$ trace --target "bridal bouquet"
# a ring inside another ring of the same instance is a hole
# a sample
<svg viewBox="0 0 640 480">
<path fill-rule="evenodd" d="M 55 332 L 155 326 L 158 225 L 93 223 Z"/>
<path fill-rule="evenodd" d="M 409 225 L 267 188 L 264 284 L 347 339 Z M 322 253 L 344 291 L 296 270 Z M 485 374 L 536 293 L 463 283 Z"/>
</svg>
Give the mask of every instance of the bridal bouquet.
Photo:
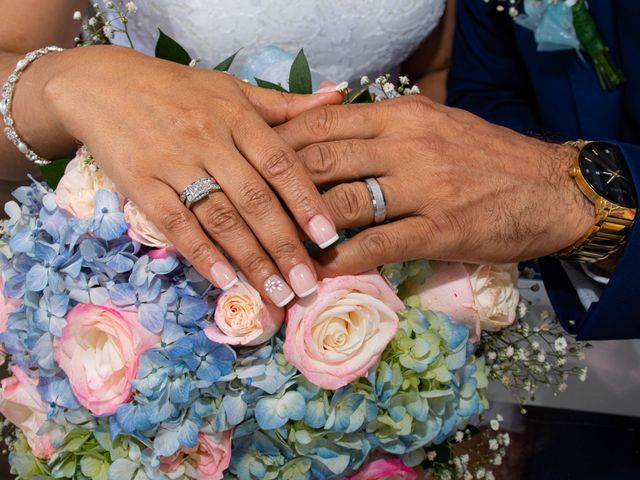
<svg viewBox="0 0 640 480">
<path fill-rule="evenodd" d="M 559 328 L 549 321 L 531 327 L 524 319 L 525 309 L 518 299 L 516 266 L 474 266 L 423 260 L 383 266 L 379 271 L 322 280 L 316 295 L 280 310 L 267 303 L 244 281 L 223 292 L 210 285 L 100 170 L 85 147 L 80 149 L 59 180 L 47 172 L 48 183 L 35 181 L 14 191 L 15 201 L 7 203 L 0 245 L 0 344 L 12 375 L 1 383 L 0 400 L 13 474 L 22 479 L 62 478 L 115 480 L 172 479 L 416 479 L 419 465 L 441 478 L 491 477 L 490 465 L 499 465 L 509 443 L 508 435 L 499 433 L 500 416 L 482 430 L 470 425 L 488 406 L 486 391 L 489 379 L 496 379 L 515 391 L 532 395 L 538 382 L 562 391 L 568 375 L 585 373 L 566 365 L 567 358 L 580 355 L 581 346 L 558 334 Z M 348 95 L 346 101 L 371 101 L 414 91 L 403 78 L 397 88 L 383 75 L 374 84 L 382 93 L 374 98 L 367 80 Z M 489 447 L 477 456 L 481 464 L 472 467 L 468 453 L 460 453 L 466 439 L 480 434 Z M 161 34 L 158 53 L 191 64 L 189 56 L 170 38 Z M 309 78 L 307 61 L 299 54 L 290 74 Z M 218 66 L 227 69 L 233 58 Z"/>
</svg>

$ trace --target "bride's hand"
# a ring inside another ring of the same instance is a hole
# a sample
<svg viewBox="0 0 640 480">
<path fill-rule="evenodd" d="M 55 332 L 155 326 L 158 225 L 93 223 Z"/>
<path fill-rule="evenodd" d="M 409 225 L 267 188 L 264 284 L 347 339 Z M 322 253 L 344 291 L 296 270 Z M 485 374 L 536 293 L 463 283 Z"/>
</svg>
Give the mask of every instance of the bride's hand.
<svg viewBox="0 0 640 480">
<path fill-rule="evenodd" d="M 359 180 L 376 177 L 386 197 L 388 223 L 366 229 L 352 239 L 325 252 L 319 258 L 319 272 L 324 276 L 361 272 L 386 263 L 421 258 L 477 262 L 508 262 L 548 255 L 572 244 L 593 224 L 593 209 L 567 173 L 576 153 L 572 147 L 545 143 L 489 123 L 467 112 L 434 103 L 419 95 L 369 105 L 331 106 L 307 112 L 275 129 L 295 148 L 317 185 L 334 186 L 323 195 L 338 227 L 360 227 L 372 224 L 373 206 L 366 184 Z"/>
<path fill-rule="evenodd" d="M 280 203 L 281 198 L 297 223 L 314 242 L 326 248 L 337 238 L 329 213 L 315 187 L 294 152 L 269 126 L 284 122 L 308 108 L 342 100 L 336 92 L 306 96 L 293 96 L 249 86 L 224 73 L 186 67 L 150 57 L 119 47 L 88 47 L 62 53 L 69 61 L 58 61 L 45 90 L 45 97 L 66 132 L 88 146 L 96 161 L 126 197 L 130 198 L 200 272 L 222 289 L 236 282 L 236 273 L 210 239 L 218 243 L 255 287 L 280 306 L 294 298 L 290 287 L 300 296 L 311 293 L 317 285 L 313 264 L 301 242 L 295 225 Z M 179 200 L 179 194 L 191 182 L 211 176 L 222 186 L 222 192 L 214 192 L 188 210 Z"/>
</svg>

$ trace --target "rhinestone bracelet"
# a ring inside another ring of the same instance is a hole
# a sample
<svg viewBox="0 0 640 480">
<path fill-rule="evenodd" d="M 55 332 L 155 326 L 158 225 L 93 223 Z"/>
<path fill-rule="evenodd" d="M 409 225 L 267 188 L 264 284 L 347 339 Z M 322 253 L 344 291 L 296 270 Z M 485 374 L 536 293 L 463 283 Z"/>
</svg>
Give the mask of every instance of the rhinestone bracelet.
<svg viewBox="0 0 640 480">
<path fill-rule="evenodd" d="M 11 114 L 11 105 L 15 87 L 21 75 L 28 66 L 37 59 L 51 52 L 60 52 L 65 49 L 55 46 L 48 46 L 28 53 L 24 58 L 18 61 L 14 70 L 3 85 L 0 100 L 0 113 L 3 118 L 5 126 L 4 131 L 7 137 L 18 149 L 21 153 L 25 154 L 28 159 L 38 165 L 48 165 L 51 161 L 41 157 L 26 144 L 14 128 L 14 121 Z"/>
</svg>

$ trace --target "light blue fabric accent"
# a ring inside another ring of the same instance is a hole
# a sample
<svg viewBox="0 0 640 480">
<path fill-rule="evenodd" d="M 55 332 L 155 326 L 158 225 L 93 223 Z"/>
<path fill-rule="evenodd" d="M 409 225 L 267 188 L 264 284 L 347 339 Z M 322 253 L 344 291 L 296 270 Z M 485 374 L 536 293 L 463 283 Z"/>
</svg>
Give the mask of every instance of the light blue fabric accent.
<svg viewBox="0 0 640 480">
<path fill-rule="evenodd" d="M 288 52 L 276 46 L 269 45 L 257 48 L 250 51 L 241 51 L 236 59 L 229 72 L 241 79 L 246 80 L 255 85 L 256 78 L 274 83 L 279 84 L 285 89 L 289 89 L 288 81 L 290 69 L 296 54 Z M 312 83 L 314 92 L 319 88 L 320 83 L 327 79 L 316 72 L 312 70 Z"/>
<path fill-rule="evenodd" d="M 516 23 L 528 29 L 533 31 L 538 47 L 538 51 L 548 51 L 569 50 L 574 49 L 579 50 L 580 46 L 580 42 L 575 32 L 573 25 L 572 11 L 567 2 L 549 3 L 545 1 L 533 0 L 524 0 L 524 13 L 522 13 L 514 19 Z"/>
</svg>

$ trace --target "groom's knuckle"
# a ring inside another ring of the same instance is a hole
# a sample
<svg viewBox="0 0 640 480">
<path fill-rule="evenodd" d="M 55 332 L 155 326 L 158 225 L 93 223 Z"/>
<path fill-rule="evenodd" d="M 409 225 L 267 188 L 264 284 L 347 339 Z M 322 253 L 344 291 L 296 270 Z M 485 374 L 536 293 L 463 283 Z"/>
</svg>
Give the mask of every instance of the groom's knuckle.
<svg viewBox="0 0 640 480">
<path fill-rule="evenodd" d="M 405 251 L 400 247 L 398 237 L 387 232 L 375 231 L 371 231 L 365 235 L 361 243 L 362 250 L 362 254 L 369 258 L 369 257 L 378 258 L 384 258 L 391 252 L 397 253 L 399 251 Z"/>
<path fill-rule="evenodd" d="M 337 111 L 329 106 L 324 106 L 312 111 L 308 116 L 307 114 L 304 119 L 305 128 L 314 136 L 321 138 L 325 138 L 331 135 L 334 129 L 337 120 L 336 115 Z"/>
<path fill-rule="evenodd" d="M 271 179 L 284 179 L 291 178 L 295 172 L 296 162 L 293 153 L 282 147 L 275 147 L 265 152 L 263 167 L 265 175 Z"/>
<path fill-rule="evenodd" d="M 347 184 L 343 184 L 333 188 L 333 194 L 326 197 L 331 210 L 340 219 L 349 223 L 357 220 L 362 216 L 364 204 L 362 196 L 356 188 L 352 185 Z"/>
<path fill-rule="evenodd" d="M 311 174 L 320 175 L 330 175 L 333 171 L 335 167 L 335 152 L 333 147 L 328 144 L 314 144 L 308 148 L 304 155 L 305 160 L 305 164 Z"/>
<path fill-rule="evenodd" d="M 420 118 L 433 113 L 433 105 L 431 101 L 427 98 L 423 96 L 418 95 L 406 97 L 404 101 L 407 105 L 409 111 Z"/>
</svg>

